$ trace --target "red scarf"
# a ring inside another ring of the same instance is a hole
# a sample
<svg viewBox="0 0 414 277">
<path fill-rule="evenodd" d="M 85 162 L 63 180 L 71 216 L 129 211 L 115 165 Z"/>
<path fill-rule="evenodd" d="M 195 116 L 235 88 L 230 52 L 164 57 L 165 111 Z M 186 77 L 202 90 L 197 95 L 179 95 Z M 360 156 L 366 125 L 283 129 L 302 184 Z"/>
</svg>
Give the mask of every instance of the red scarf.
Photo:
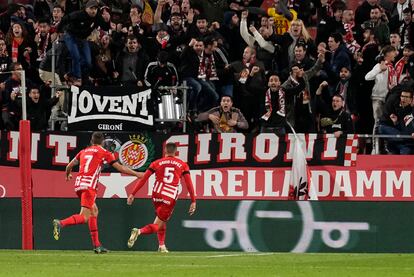
<svg viewBox="0 0 414 277">
<path fill-rule="evenodd" d="M 285 115 L 285 94 L 283 90 L 279 88 L 278 93 L 278 97 L 279 95 L 278 102 L 278 110 L 275 112 L 279 115 L 284 117 Z M 271 95 L 271 90 L 270 88 L 266 91 L 265 106 L 269 107 L 269 111 L 272 112 L 273 108 L 272 106 Z"/>
<path fill-rule="evenodd" d="M 403 58 L 400 59 L 395 65 L 396 78 L 397 82 L 400 82 L 400 78 L 404 69 L 406 62 L 406 61 L 403 56 Z"/>
<path fill-rule="evenodd" d="M 49 46 L 49 41 L 50 33 L 47 33 L 46 36 L 41 36 L 39 33 L 39 44 L 38 42 L 39 55 L 38 60 L 40 61 L 45 57 L 47 50 L 48 44 Z"/>
<path fill-rule="evenodd" d="M 396 71 L 393 66 L 392 63 L 387 63 L 388 71 L 388 88 L 389 90 L 393 88 L 397 83 L 397 78 Z"/>
<path fill-rule="evenodd" d="M 12 42 L 12 62 L 18 62 L 18 49 L 21 44 L 22 44 L 23 40 L 24 39 L 18 38 L 14 38 Z"/>
<path fill-rule="evenodd" d="M 202 80 L 209 81 L 218 80 L 214 57 L 213 54 L 209 55 L 205 55 L 204 51 L 200 58 L 200 60 L 198 78 Z"/>
</svg>

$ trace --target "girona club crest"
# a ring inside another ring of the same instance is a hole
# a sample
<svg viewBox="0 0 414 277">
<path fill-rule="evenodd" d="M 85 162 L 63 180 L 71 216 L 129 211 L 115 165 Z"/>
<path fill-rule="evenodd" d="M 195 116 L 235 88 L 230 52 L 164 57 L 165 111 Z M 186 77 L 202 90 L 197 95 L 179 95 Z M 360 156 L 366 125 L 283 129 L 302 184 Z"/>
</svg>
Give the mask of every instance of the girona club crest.
<svg viewBox="0 0 414 277">
<path fill-rule="evenodd" d="M 129 135 L 130 140 L 122 145 L 119 151 L 119 159 L 122 164 L 129 167 L 134 170 L 141 168 L 146 169 L 152 159 L 154 152 L 152 141 L 144 135 Z"/>
</svg>

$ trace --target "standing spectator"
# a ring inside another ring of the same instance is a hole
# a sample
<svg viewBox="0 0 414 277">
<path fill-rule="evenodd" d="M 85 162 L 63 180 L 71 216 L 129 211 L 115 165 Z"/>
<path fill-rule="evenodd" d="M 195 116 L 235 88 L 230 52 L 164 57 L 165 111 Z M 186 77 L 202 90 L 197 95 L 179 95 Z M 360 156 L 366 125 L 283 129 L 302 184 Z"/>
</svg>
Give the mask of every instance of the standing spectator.
<svg viewBox="0 0 414 277">
<path fill-rule="evenodd" d="M 174 64 L 168 62 L 168 53 L 164 51 L 160 51 L 158 54 L 157 61 L 151 62 L 148 65 L 145 71 L 144 78 L 146 86 L 155 89 L 159 86 L 175 86 L 179 82 L 178 78 L 178 74 Z"/>
<path fill-rule="evenodd" d="M 9 54 L 10 54 L 13 63 L 19 62 L 23 67 L 26 70 L 33 68 L 35 66 L 37 55 L 37 48 L 34 42 L 32 37 L 30 37 L 27 31 L 22 23 L 13 22 L 6 36 L 6 42 Z"/>
<path fill-rule="evenodd" d="M 291 68 L 289 78 L 282 84 L 282 88 L 285 93 L 286 105 L 285 103 L 286 111 L 286 119 L 292 127 L 296 129 L 297 132 L 311 132 L 315 131 L 313 112 L 311 108 L 310 97 L 310 89 L 309 80 L 316 75 L 322 67 L 322 65 L 325 60 L 324 54 L 320 53 L 318 56 L 318 60 L 312 68 L 306 71 L 303 70 L 303 64 L 293 64 Z M 303 112 L 298 115 L 297 111 Z"/>
<path fill-rule="evenodd" d="M 395 63 L 395 67 L 397 82 L 400 83 L 404 81 L 404 80 L 411 79 L 414 75 L 414 48 L 410 45 L 408 44 L 404 46 L 402 57 Z"/>
<path fill-rule="evenodd" d="M 68 79 L 75 85 L 78 86 L 82 85 L 82 80 L 88 80 L 90 70 L 92 63 L 91 52 L 89 43 L 86 39 L 92 32 L 95 29 L 100 25 L 104 25 L 105 23 L 100 15 L 97 14 L 98 8 L 98 2 L 95 0 L 88 0 L 84 10 L 77 11 L 66 15 L 62 20 L 58 26 L 58 32 L 61 33 L 64 29 L 65 31 L 63 38 L 72 58 L 72 67 L 71 71 L 68 75 Z M 69 0 L 65 2 L 68 4 Z"/>
<path fill-rule="evenodd" d="M 126 43 L 125 47 L 121 53 L 116 56 L 115 61 L 115 69 L 113 77 L 116 79 L 117 78 L 124 84 L 134 84 L 140 87 L 144 86 L 144 76 L 145 70 L 149 62 L 149 58 L 142 47 L 138 42 L 137 38 L 133 36 L 129 36 Z"/>
<path fill-rule="evenodd" d="M 275 28 L 275 33 L 281 35 L 288 31 L 293 20 L 297 20 L 297 13 L 295 10 L 287 8 L 287 1 L 285 0 L 274 0 L 274 5 L 270 9 L 269 7 L 267 11 L 268 15 L 274 18 Z"/>
<path fill-rule="evenodd" d="M 51 49 L 52 44 L 52 40 L 50 32 L 50 27 L 49 20 L 47 19 L 39 19 L 37 23 L 36 35 L 35 36 L 34 40 L 37 46 L 37 57 L 38 55 L 37 61 L 40 62 L 45 57 L 46 53 L 49 49 Z"/>
<path fill-rule="evenodd" d="M 45 95 L 40 92 L 39 88 L 33 87 L 28 91 L 27 104 L 27 118 L 30 122 L 32 132 L 33 131 L 45 131 L 48 126 L 48 115 L 50 114 L 52 106 L 56 105 L 61 95 L 62 91 L 57 91 L 55 95 L 52 98 L 46 99 Z M 17 102 L 17 106 L 18 105 L 20 109 L 22 104 L 20 97 Z"/>
<path fill-rule="evenodd" d="M 351 56 L 348 50 L 343 42 L 342 35 L 338 33 L 334 33 L 329 36 L 328 43 L 329 49 L 331 52 L 331 58 L 329 62 L 327 62 L 325 68 L 331 78 L 331 82 L 336 83 L 339 79 L 339 75 L 340 69 L 344 67 L 351 68 Z"/>
<path fill-rule="evenodd" d="M 398 25 L 395 26 L 394 29 L 399 34 L 402 46 L 406 44 L 410 44 L 413 45 L 414 41 L 414 27 L 412 21 L 412 10 L 407 8 L 403 12 L 403 20 L 398 22 Z"/>
<path fill-rule="evenodd" d="M 353 126 L 350 114 L 344 110 L 344 100 L 342 96 L 337 94 L 332 97 L 332 103 L 330 108 L 324 101 L 321 96 L 322 88 L 327 86 L 329 84 L 325 81 L 321 83 L 319 88 L 316 93 L 316 105 L 321 112 L 320 129 L 322 133 L 333 133 L 336 138 L 340 137 L 341 135 L 352 134 L 353 132 Z"/>
<path fill-rule="evenodd" d="M 50 28 L 50 32 L 52 37 L 52 41 L 55 41 L 57 37 L 57 28 L 62 19 L 64 15 L 64 11 L 62 7 L 60 5 L 56 4 L 55 4 L 52 11 L 52 16 Z"/>
<path fill-rule="evenodd" d="M 278 57 L 278 61 L 279 71 L 283 70 L 284 68 L 288 68 L 294 58 L 294 52 L 295 46 L 299 43 L 306 45 L 307 53 L 311 56 L 316 57 L 316 47 L 311 37 L 306 28 L 301 20 L 293 20 L 290 26 L 288 31 L 282 35 L 276 36 L 275 41 L 276 44 L 280 45 L 281 51 L 280 55 Z"/>
<path fill-rule="evenodd" d="M 231 63 L 227 68 L 233 73 L 234 79 L 234 92 L 233 92 L 235 104 L 239 107 L 242 112 L 251 126 L 256 126 L 263 110 L 261 107 L 263 102 L 260 100 L 264 98 L 264 93 L 266 89 L 266 83 L 264 63 L 256 59 L 256 51 L 254 48 L 247 46 L 244 51 L 242 60 Z"/>
<path fill-rule="evenodd" d="M 224 133 L 235 132 L 248 129 L 248 123 L 239 109 L 233 107 L 233 102 L 231 96 L 222 96 L 220 106 L 213 108 L 206 112 L 198 114 L 198 121 L 206 121 L 208 120 L 212 122 L 214 132 L 220 133 Z"/>
<path fill-rule="evenodd" d="M 389 42 L 389 35 L 390 33 L 387 20 L 386 15 L 379 6 L 373 6 L 370 13 L 370 20 L 365 21 L 363 24 L 363 28 L 371 27 L 374 31 L 376 37 L 378 41 L 381 46 L 387 45 Z"/>
<path fill-rule="evenodd" d="M 358 6 L 355 12 L 355 23 L 358 27 L 359 26 L 365 22 L 365 21 L 370 20 L 370 13 L 372 8 L 378 5 L 378 0 L 366 0 L 359 6 Z"/>
<path fill-rule="evenodd" d="M 275 74 L 271 74 L 269 78 L 268 85 L 268 89 L 265 95 L 265 107 L 266 113 L 262 116 L 263 122 L 261 132 L 270 132 L 275 133 L 280 136 L 286 134 L 285 127 L 286 123 L 285 114 L 285 95 L 283 90 L 281 90 L 281 83 L 279 77 Z"/>
<path fill-rule="evenodd" d="M 10 71 L 9 70 L 11 62 L 11 58 L 8 53 L 6 43 L 4 39 L 2 38 L 0 38 L 0 83 L 3 83 L 7 76 L 4 72 Z"/>
<path fill-rule="evenodd" d="M 317 28 L 317 35 L 315 41 L 316 45 L 320 42 L 327 42 L 328 38 L 329 35 L 333 33 L 341 32 L 343 28 L 342 18 L 344 9 L 346 8 L 346 5 L 341 1 L 337 1 L 332 4 L 333 16 L 326 19 L 321 20 L 318 25 Z"/>
<path fill-rule="evenodd" d="M 381 60 L 375 65 L 371 71 L 366 74 L 365 80 L 369 81 L 372 80 L 376 80 L 373 88 L 371 97 L 372 101 L 372 107 L 373 111 L 374 123 L 373 133 L 375 134 L 378 123 L 380 119 L 383 115 L 384 109 L 385 99 L 390 89 L 392 89 L 397 83 L 397 76 L 393 64 L 396 54 L 396 49 L 392 46 L 385 46 L 381 52 L 382 55 L 380 56 Z"/>
</svg>

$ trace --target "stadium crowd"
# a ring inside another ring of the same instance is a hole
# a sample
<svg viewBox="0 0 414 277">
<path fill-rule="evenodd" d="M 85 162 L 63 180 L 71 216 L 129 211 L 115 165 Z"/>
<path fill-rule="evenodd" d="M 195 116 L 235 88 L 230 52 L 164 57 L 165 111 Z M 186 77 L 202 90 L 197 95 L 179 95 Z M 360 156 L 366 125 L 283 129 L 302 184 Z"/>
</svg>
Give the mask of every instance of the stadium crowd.
<svg viewBox="0 0 414 277">
<path fill-rule="evenodd" d="M 194 131 L 207 130 L 199 127 L 203 121 L 211 124 L 208 130 L 216 132 L 275 132 L 280 135 L 290 131 L 289 124 L 299 133 L 332 133 L 336 136 L 350 133 L 396 135 L 414 135 L 413 106 L 414 42 L 413 3 L 409 0 L 365 0 L 354 10 L 341 0 L 96 0 L 27 0 L 22 4 L 14 3 L 6 6 L 0 17 L 0 103 L 2 108 L 1 129 L 16 130 L 21 116 L 21 70 L 25 70 L 28 95 L 28 114 L 33 130 L 45 130 L 53 128 L 54 118 L 65 116 L 63 87 L 89 85 L 96 86 L 133 84 L 142 88 L 151 87 L 155 93 L 158 86 L 174 86 L 185 81 L 190 88 L 188 92 L 188 120 Z M 397 154 L 413 153 L 413 139 L 390 138 L 382 151 Z M 55 45 L 56 61 L 55 76 L 52 67 L 52 45 Z M 51 96 L 53 79 L 58 88 Z"/>
</svg>

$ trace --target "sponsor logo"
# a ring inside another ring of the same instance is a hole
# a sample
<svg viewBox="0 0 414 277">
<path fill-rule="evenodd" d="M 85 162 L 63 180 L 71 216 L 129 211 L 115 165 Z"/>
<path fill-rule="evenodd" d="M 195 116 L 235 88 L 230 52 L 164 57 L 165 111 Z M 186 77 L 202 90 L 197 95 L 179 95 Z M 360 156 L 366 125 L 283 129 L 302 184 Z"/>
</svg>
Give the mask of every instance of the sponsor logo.
<svg viewBox="0 0 414 277">
<path fill-rule="evenodd" d="M 142 134 L 138 134 L 136 135 L 130 135 L 130 140 L 122 145 L 119 151 L 119 159 L 123 165 L 127 166 L 134 170 L 141 168 L 146 169 L 154 157 L 154 146 L 150 137 Z"/>
<path fill-rule="evenodd" d="M 0 185 L 0 198 L 4 198 L 6 195 L 6 188 L 2 185 Z"/>
<path fill-rule="evenodd" d="M 352 246 L 360 232 L 371 230 L 369 222 L 347 221 L 341 221 L 337 219 L 334 221 L 323 221 L 316 218 L 318 214 L 314 212 L 313 206 L 317 208 L 317 204 L 313 205 L 308 201 L 287 202 L 273 201 L 241 201 L 235 212 L 235 220 L 184 220 L 182 225 L 186 228 L 200 229 L 204 230 L 204 238 L 208 246 L 217 249 L 232 249 L 234 243 L 238 241 L 238 245 L 242 250 L 247 252 L 270 251 L 287 251 L 300 253 L 307 252 L 313 252 L 321 249 L 346 249 Z M 281 232 L 277 236 L 277 230 L 282 230 L 287 228 L 289 230 L 287 237 L 285 232 Z"/>
</svg>

